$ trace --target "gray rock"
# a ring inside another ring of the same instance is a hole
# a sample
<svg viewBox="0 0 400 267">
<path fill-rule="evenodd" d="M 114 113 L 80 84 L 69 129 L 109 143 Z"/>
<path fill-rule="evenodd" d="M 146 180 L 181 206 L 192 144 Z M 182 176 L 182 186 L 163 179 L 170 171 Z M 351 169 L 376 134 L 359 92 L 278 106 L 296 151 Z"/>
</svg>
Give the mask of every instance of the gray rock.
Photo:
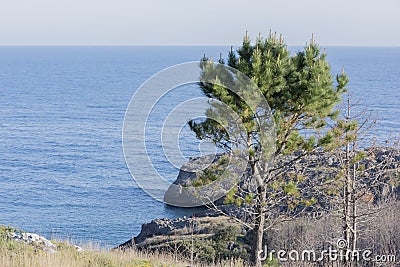
<svg viewBox="0 0 400 267">
<path fill-rule="evenodd" d="M 14 232 L 9 234 L 9 237 L 14 240 L 18 242 L 21 242 L 31 244 L 40 249 L 46 252 L 51 253 L 55 253 L 57 250 L 57 246 L 50 241 L 44 237 L 37 234 L 31 233 L 26 233 Z"/>
<path fill-rule="evenodd" d="M 20 242 L 28 244 L 33 246 L 47 253 L 56 253 L 58 249 L 58 247 L 53 243 L 49 240 L 44 237 L 34 233 L 20 232 L 15 231 L 8 234 L 8 237 L 13 240 L 17 242 Z M 75 245 L 71 245 L 79 252 L 85 251 L 80 247 Z"/>
</svg>

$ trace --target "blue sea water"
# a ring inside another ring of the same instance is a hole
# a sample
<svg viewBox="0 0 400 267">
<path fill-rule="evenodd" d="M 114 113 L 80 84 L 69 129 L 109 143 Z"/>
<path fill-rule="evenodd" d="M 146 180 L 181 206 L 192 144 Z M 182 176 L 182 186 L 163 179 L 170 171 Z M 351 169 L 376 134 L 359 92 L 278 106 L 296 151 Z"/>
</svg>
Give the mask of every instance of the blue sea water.
<svg viewBox="0 0 400 267">
<path fill-rule="evenodd" d="M 131 177 L 124 160 L 121 134 L 125 110 L 136 89 L 153 74 L 174 64 L 197 60 L 205 53 L 217 58 L 220 52 L 225 53 L 229 47 L 0 47 L 0 224 L 8 224 L 30 231 L 40 233 L 48 237 L 69 238 L 76 242 L 94 241 L 109 246 L 116 245 L 139 233 L 141 224 L 156 218 L 167 217 L 171 218 L 190 214 L 193 210 L 173 208 L 156 201 L 141 190 Z M 338 73 L 344 67 L 350 78 L 349 86 L 354 99 L 359 100 L 358 108 L 366 107 L 379 120 L 373 132 L 381 140 L 400 134 L 400 48 L 327 47 L 327 52 L 333 73 Z M 167 165 L 161 149 L 155 141 L 155 150 L 150 152 L 171 181 L 178 173 L 178 169 Z M 190 132 L 183 132 L 182 150 L 186 157 L 197 155 L 198 142 Z M 158 109 L 162 111 L 162 105 L 168 106 L 178 98 L 202 96 L 200 91 L 193 85 L 190 90 L 180 90 L 170 96 L 172 102 L 164 101 Z M 157 120 L 157 111 L 153 117 Z"/>
</svg>

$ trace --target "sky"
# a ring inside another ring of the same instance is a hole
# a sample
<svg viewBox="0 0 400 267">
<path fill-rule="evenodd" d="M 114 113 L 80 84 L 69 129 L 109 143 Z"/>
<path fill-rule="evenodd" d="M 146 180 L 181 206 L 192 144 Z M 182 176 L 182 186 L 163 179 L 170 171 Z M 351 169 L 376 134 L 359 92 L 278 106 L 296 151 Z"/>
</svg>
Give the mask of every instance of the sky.
<svg viewBox="0 0 400 267">
<path fill-rule="evenodd" d="M 239 45 L 246 30 L 254 38 L 260 33 L 265 37 L 271 30 L 282 34 L 289 45 L 303 45 L 314 35 L 318 43 L 327 46 L 400 46 L 400 0 L 247 0 L 145 0 L 141 1 L 131 0 L 0 0 L 0 45 L 201 45 Z"/>
</svg>

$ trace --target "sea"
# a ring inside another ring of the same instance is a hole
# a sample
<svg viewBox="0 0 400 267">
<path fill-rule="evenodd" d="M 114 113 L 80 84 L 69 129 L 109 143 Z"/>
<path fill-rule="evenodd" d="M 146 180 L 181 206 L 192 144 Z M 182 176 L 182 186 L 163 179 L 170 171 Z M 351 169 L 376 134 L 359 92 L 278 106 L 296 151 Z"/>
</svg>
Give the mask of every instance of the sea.
<svg viewBox="0 0 400 267">
<path fill-rule="evenodd" d="M 156 73 L 176 64 L 198 60 L 205 54 L 217 59 L 222 52 L 225 56 L 231 47 L 219 46 L 153 46 L 149 47 L 121 46 L 1 46 L 0 51 L 0 224 L 13 226 L 29 232 L 35 232 L 50 238 L 66 240 L 79 244 L 91 242 L 106 247 L 113 247 L 140 233 L 141 225 L 157 218 L 172 218 L 189 215 L 198 210 L 194 208 L 179 208 L 168 206 L 148 195 L 135 181 L 126 165 L 122 144 L 122 131 L 125 113 L 131 99 L 139 87 Z M 349 91 L 356 110 L 367 112 L 376 123 L 371 132 L 382 143 L 400 136 L 400 47 L 324 47 L 334 75 L 341 72 L 343 67 L 350 79 Z M 178 176 L 179 167 L 169 164 L 159 140 L 160 133 L 157 129 L 149 132 L 147 141 L 152 162 L 158 162 L 157 169 L 171 182 Z M 156 121 L 165 121 L 164 109 L 169 110 L 183 99 L 202 97 L 200 89 L 194 84 L 173 93 L 158 104 L 150 119 Z M 199 142 L 187 127 L 183 127 L 179 139 L 179 147 L 184 158 L 202 155 Z M 290 47 L 292 52 L 300 51 L 301 47 Z"/>
</svg>

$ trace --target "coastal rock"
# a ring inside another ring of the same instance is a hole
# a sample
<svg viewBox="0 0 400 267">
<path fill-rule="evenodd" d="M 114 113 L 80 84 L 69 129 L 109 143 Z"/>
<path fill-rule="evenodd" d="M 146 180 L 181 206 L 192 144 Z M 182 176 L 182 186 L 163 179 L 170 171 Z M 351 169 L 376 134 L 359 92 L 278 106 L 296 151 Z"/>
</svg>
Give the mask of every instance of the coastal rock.
<svg viewBox="0 0 400 267">
<path fill-rule="evenodd" d="M 211 155 L 207 155 L 200 157 L 193 157 L 181 167 L 180 171 L 177 178 L 174 183 L 175 184 L 185 186 L 189 186 L 192 184 L 192 180 L 200 175 L 201 171 L 205 169 L 210 166 L 210 165 L 219 161 L 224 154 L 219 153 L 221 154 Z"/>
<path fill-rule="evenodd" d="M 195 214 L 192 218 L 162 219 L 157 219 L 143 225 L 139 235 L 118 246 L 117 249 L 135 248 L 139 249 L 169 251 L 180 242 L 181 245 L 191 238 L 199 239 L 206 243 L 216 238 L 218 232 L 232 226 L 240 229 L 241 241 L 231 240 L 229 247 L 239 248 L 239 251 L 244 251 L 248 245 L 248 241 L 251 237 L 251 232 L 245 229 L 228 216 L 244 218 L 243 210 L 234 205 L 225 205 L 225 197 L 213 202 L 218 207 L 219 211 L 208 209 Z M 400 196 L 400 187 L 388 179 L 399 179 L 400 149 L 384 148 L 376 148 L 370 152 L 368 156 L 360 161 L 368 170 L 368 177 L 375 177 L 380 171 L 383 165 L 388 170 L 390 174 L 382 185 L 375 188 L 371 193 L 375 196 L 374 201 L 378 201 L 382 198 L 392 196 Z M 337 154 L 330 154 L 320 151 L 297 160 L 298 153 L 287 155 L 283 158 L 278 158 L 275 163 L 280 164 L 292 160 L 292 163 L 284 167 L 284 172 L 302 175 L 313 179 L 317 177 L 332 177 L 337 174 L 342 162 L 343 155 Z M 219 154 L 215 157 L 211 155 L 192 159 L 183 165 L 174 184 L 175 188 L 171 187 L 165 194 L 165 199 L 174 201 L 189 196 L 183 196 L 181 192 L 175 190 L 176 186 L 191 186 L 201 177 L 203 170 L 219 164 L 224 154 Z M 332 208 L 329 200 L 318 196 L 317 201 L 320 207 L 327 212 Z M 238 187 L 252 186 L 246 181 L 242 181 Z M 288 207 L 280 206 L 278 212 L 286 212 Z M 322 211 L 314 211 L 320 215 Z"/>
<path fill-rule="evenodd" d="M 12 232 L 8 233 L 8 238 L 9 238 L 17 242 L 24 243 L 34 246 L 34 247 L 43 251 L 47 253 L 56 253 L 58 250 L 58 246 L 56 245 L 52 242 L 44 237 L 34 233 L 23 232 L 17 231 Z M 81 247 L 74 245 L 71 246 L 76 249 L 79 252 L 85 251 Z"/>
<path fill-rule="evenodd" d="M 165 218 L 152 220 L 150 223 L 146 223 L 142 225 L 141 231 L 139 235 L 128 241 L 118 246 L 118 247 L 123 249 L 134 246 L 138 248 L 147 246 L 150 244 L 149 240 L 158 237 L 163 236 L 165 237 L 178 234 L 179 233 L 186 234 L 189 228 L 192 227 L 195 220 L 194 218 L 190 218 L 184 217 L 185 218 L 169 219 Z"/>
<path fill-rule="evenodd" d="M 323 177 L 331 177 L 337 174 L 341 165 L 343 155 L 333 153 L 326 153 L 321 150 L 305 156 L 295 161 L 300 152 L 296 152 L 276 159 L 276 164 L 279 165 L 292 160 L 293 162 L 284 167 L 284 173 L 294 173 L 309 177 L 313 180 Z M 164 199 L 167 204 L 172 204 L 178 206 L 181 202 L 183 208 L 187 202 L 197 197 L 184 188 L 192 186 L 201 178 L 203 171 L 219 164 L 225 154 L 217 154 L 216 156 L 210 155 L 201 157 L 193 158 L 182 166 L 177 178 L 173 184 L 168 189 L 165 194 Z M 369 170 L 368 177 L 374 177 L 383 167 L 390 172 L 398 172 L 394 175 L 399 175 L 400 165 L 400 150 L 394 148 L 378 147 L 369 151 L 369 156 L 360 161 Z M 400 191 L 398 185 L 394 186 L 389 186 L 389 181 L 385 180 L 387 184 L 374 193 L 377 197 L 375 200 L 379 200 L 381 196 L 398 195 L 395 193 Z M 239 185 L 243 190 L 253 186 L 250 181 L 243 181 Z M 213 201 L 217 206 L 225 204 L 225 197 Z M 326 200 L 320 199 L 320 204 L 327 206 Z M 246 171 L 249 172 L 249 166 Z"/>
<path fill-rule="evenodd" d="M 29 233 L 13 232 L 9 234 L 9 238 L 13 239 L 14 241 L 27 243 L 33 245 L 37 248 L 49 253 L 56 253 L 57 249 L 57 246 L 50 241 L 44 237 L 34 233 Z"/>
<path fill-rule="evenodd" d="M 177 178 L 164 194 L 164 202 L 169 205 L 182 207 L 186 207 L 201 206 L 204 201 L 202 198 L 202 194 L 194 191 L 190 188 L 193 186 L 193 182 L 199 179 L 205 169 L 209 168 L 214 165 L 221 161 L 221 157 L 225 154 L 218 154 L 214 155 L 208 155 L 200 157 L 192 158 L 186 163 L 182 166 L 179 173 Z M 218 200 L 218 197 L 213 200 Z"/>
<path fill-rule="evenodd" d="M 210 211 L 197 214 L 189 218 L 165 219 L 157 219 L 143 225 L 139 235 L 118 246 L 113 249 L 124 250 L 132 248 L 148 251 L 154 251 L 170 253 L 172 251 L 181 255 L 190 252 L 190 247 L 195 246 L 197 251 L 201 253 L 210 249 L 213 251 L 218 250 L 218 255 L 226 254 L 227 255 L 247 255 L 247 251 L 249 246 L 246 242 L 247 231 L 233 219 Z"/>
</svg>

